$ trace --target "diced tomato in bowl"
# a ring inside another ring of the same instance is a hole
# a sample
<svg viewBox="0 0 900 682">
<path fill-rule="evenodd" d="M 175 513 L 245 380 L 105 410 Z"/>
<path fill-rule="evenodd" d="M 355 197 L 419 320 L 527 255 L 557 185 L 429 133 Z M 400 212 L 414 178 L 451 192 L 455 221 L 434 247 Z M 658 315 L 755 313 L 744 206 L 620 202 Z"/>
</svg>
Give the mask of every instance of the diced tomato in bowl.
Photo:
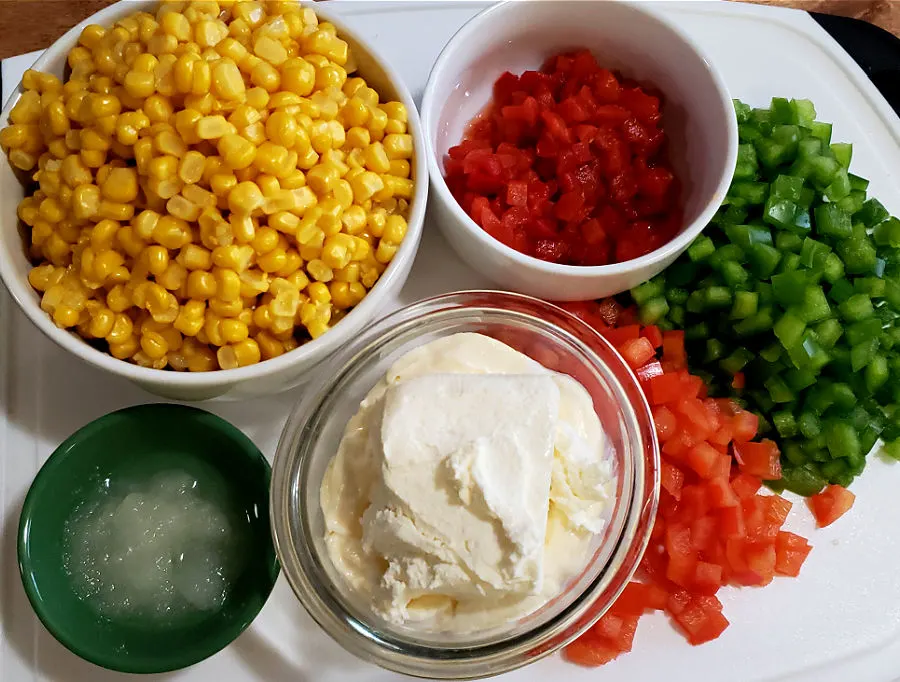
<svg viewBox="0 0 900 682">
<path fill-rule="evenodd" d="M 429 171 L 432 184 L 432 215 L 450 245 L 470 266 L 501 287 L 547 300 L 568 301 L 598 299 L 624 291 L 658 274 L 690 244 L 714 214 L 732 179 L 737 152 L 737 128 L 731 97 L 710 58 L 641 3 L 584 2 L 561 9 L 557 3 L 516 3 L 494 6 L 473 19 L 451 39 L 436 62 L 423 95 L 421 113 L 430 144 Z M 509 209 L 526 208 L 529 217 L 510 233 L 493 230 Z M 468 208 L 471 195 L 488 197 L 492 213 L 476 217 Z M 481 160 L 486 149 L 501 163 L 466 168 L 468 153 Z M 527 164 L 502 162 L 506 156 L 528 159 Z"/>
<path fill-rule="evenodd" d="M 489 108 L 469 125 L 465 140 L 449 149 L 444 161 L 445 180 L 464 209 L 472 197 L 501 200 L 500 221 L 513 212 L 519 239 L 500 238 L 494 228 L 494 216 L 478 212 L 469 214 L 489 234 L 526 255 L 559 265 L 594 266 L 630 260 L 651 252 L 672 238 L 680 226 L 679 188 L 664 149 L 666 135 L 662 122 L 660 98 L 636 85 L 624 87 L 619 76 L 601 67 L 591 52 L 585 49 L 548 58 L 542 69 L 519 74 L 503 73 L 494 84 L 494 98 Z M 555 191 L 546 193 L 540 206 L 519 214 L 528 204 L 528 181 L 535 172 L 544 182 L 555 181 Z M 600 98 L 594 91 L 600 82 Z"/>
</svg>

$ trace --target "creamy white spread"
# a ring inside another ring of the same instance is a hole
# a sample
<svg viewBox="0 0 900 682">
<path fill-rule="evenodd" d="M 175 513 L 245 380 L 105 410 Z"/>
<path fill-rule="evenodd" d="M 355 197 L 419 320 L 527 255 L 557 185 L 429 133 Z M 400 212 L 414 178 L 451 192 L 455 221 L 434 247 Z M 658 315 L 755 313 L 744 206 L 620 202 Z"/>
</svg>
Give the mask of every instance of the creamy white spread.
<svg viewBox="0 0 900 682">
<path fill-rule="evenodd" d="M 411 351 L 397 361 L 366 397 L 347 427 L 338 450 L 325 473 L 320 492 L 329 556 L 346 581 L 388 621 L 434 631 L 465 632 L 488 629 L 529 614 L 557 595 L 566 581 L 579 572 L 595 538 L 604 528 L 616 485 L 601 426 L 588 392 L 572 378 L 552 372 L 507 345 L 481 334 L 463 333 L 439 339 Z"/>
</svg>

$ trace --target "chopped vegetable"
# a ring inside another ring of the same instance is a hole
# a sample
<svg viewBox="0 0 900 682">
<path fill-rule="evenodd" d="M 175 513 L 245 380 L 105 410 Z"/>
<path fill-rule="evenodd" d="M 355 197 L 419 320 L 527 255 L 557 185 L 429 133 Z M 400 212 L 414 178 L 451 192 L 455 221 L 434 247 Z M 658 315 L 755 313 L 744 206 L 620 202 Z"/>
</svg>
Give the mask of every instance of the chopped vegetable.
<svg viewBox="0 0 900 682">
<path fill-rule="evenodd" d="M 729 625 L 716 594 L 723 585 L 766 585 L 777 575 L 797 576 L 811 548 L 804 538 L 781 529 L 793 505 L 778 495 L 760 494 L 763 479 L 778 479 L 781 472 L 779 450 L 771 440 L 754 442 L 761 420 L 729 399 L 708 398 L 703 380 L 687 372 L 686 333 L 636 325 L 613 301 L 564 304 L 567 309 L 602 333 L 633 367 L 650 403 L 661 448 L 660 502 L 649 545 L 635 577 L 605 615 L 585 634 L 566 648 L 567 659 L 585 666 L 603 665 L 630 649 L 640 615 L 650 611 L 665 610 L 692 645 L 716 639 Z M 740 368 L 753 358 L 740 348 L 723 359 Z M 663 293 L 653 285 L 635 293 L 648 302 Z M 712 358 L 721 357 L 714 344 L 706 350 Z M 781 428 L 788 428 L 789 422 L 783 419 Z"/>
<path fill-rule="evenodd" d="M 590 51 L 582 50 L 550 57 L 540 71 L 526 71 L 519 76 L 506 72 L 495 82 L 492 108 L 471 124 L 464 142 L 450 149 L 444 163 L 447 185 L 464 210 L 490 235 L 515 250 L 546 261 L 572 265 L 594 266 L 635 259 L 667 243 L 681 227 L 676 178 L 664 155 L 666 136 L 662 127 L 659 97 L 599 66 Z M 643 320 L 648 324 L 670 312 L 664 298 L 646 300 Z M 747 188 L 744 192 L 753 199 L 759 189 Z"/>
<path fill-rule="evenodd" d="M 769 109 L 752 109 L 736 101 L 741 141 L 734 179 L 725 201 L 710 226 L 670 268 L 631 292 L 641 320 L 651 319 L 661 329 L 684 329 L 694 370 L 710 376 L 710 395 L 739 399 L 760 418 L 760 431 L 780 443 L 780 468 L 764 454 L 760 443 L 734 452 L 745 471 L 766 478 L 775 490 L 787 489 L 803 495 L 816 494 L 827 485 L 847 486 L 863 470 L 868 452 L 881 437 L 892 453 L 900 450 L 900 323 L 900 220 L 891 217 L 879 200 L 865 196 L 869 182 L 847 172 L 853 151 L 849 144 L 831 143 L 831 125 L 816 121 L 812 103 L 774 98 Z"/>
<path fill-rule="evenodd" d="M 825 527 L 833 523 L 851 508 L 855 500 L 855 495 L 841 486 L 829 485 L 822 492 L 812 496 L 807 500 L 819 528 Z"/>
</svg>

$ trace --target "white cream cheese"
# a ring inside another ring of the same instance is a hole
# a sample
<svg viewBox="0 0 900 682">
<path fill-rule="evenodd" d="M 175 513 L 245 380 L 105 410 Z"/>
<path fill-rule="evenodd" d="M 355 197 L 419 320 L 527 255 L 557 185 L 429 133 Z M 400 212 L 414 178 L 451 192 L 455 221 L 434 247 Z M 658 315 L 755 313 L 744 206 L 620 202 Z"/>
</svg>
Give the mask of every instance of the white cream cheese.
<svg viewBox="0 0 900 682">
<path fill-rule="evenodd" d="M 550 372 L 523 354 L 490 337 L 470 333 L 448 336 L 413 350 L 397 361 L 366 397 L 348 425 L 338 451 L 327 470 L 320 492 L 329 557 L 351 586 L 369 598 L 375 610 L 391 622 L 432 630 L 463 632 L 491 628 L 530 613 L 554 597 L 566 580 L 579 571 L 596 534 L 603 530 L 614 489 L 614 478 L 601 427 L 588 392 L 570 377 Z"/>
</svg>

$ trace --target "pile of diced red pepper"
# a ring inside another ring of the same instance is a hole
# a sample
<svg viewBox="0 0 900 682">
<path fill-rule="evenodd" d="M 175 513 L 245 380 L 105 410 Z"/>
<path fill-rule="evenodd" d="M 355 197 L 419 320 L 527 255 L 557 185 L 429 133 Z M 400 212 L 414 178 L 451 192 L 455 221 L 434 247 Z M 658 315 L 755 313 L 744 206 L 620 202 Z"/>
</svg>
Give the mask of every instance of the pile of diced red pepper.
<svg viewBox="0 0 900 682">
<path fill-rule="evenodd" d="M 540 71 L 527 71 L 520 75 L 505 73 L 496 81 L 490 110 L 471 124 L 464 141 L 449 150 L 445 163 L 447 185 L 464 210 L 489 234 L 517 251 L 554 263 L 591 266 L 629 260 L 653 251 L 671 239 L 681 226 L 675 177 L 665 156 L 666 137 L 661 123 L 660 98 L 635 83 L 624 80 L 599 65 L 589 50 L 551 56 Z"/>
<path fill-rule="evenodd" d="M 617 349 L 636 374 L 650 403 L 661 447 L 661 499 L 650 542 L 636 576 L 608 612 L 591 629 L 566 649 L 567 659 L 583 665 L 601 665 L 630 650 L 640 615 L 663 609 L 693 645 L 717 638 L 729 625 L 716 594 L 723 585 L 763 586 L 777 575 L 797 576 L 811 548 L 805 538 L 781 529 L 793 503 L 777 495 L 761 493 L 762 481 L 780 478 L 780 452 L 773 441 L 754 442 L 758 418 L 729 400 L 707 398 L 704 381 L 688 372 L 682 332 L 661 332 L 657 327 L 635 324 L 633 316 L 611 300 L 563 305 L 603 334 Z M 853 504 L 853 493 L 832 485 L 809 501 L 820 527 L 833 522 Z"/>
</svg>

